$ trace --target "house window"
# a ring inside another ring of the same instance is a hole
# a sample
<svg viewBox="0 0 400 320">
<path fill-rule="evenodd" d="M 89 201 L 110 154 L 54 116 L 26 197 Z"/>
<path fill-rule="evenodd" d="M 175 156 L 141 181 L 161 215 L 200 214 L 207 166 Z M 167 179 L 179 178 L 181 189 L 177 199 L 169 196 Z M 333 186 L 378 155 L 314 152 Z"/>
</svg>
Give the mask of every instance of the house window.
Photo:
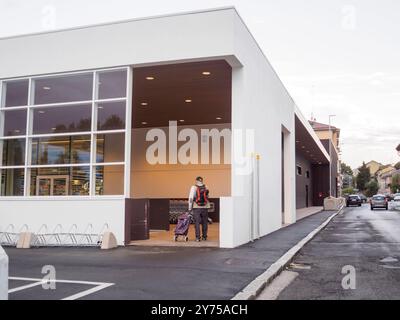
<svg viewBox="0 0 400 320">
<path fill-rule="evenodd" d="M 302 173 L 302 167 L 298 165 L 297 167 L 296 165 L 297 175 L 300 175 L 301 177 Z"/>
<path fill-rule="evenodd" d="M 128 101 L 128 84 L 129 67 L 79 72 L 47 76 L 29 77 L 24 79 L 0 81 L 0 196 L 82 196 L 123 195 L 125 175 L 125 141 L 130 129 L 126 120 Z"/>
</svg>

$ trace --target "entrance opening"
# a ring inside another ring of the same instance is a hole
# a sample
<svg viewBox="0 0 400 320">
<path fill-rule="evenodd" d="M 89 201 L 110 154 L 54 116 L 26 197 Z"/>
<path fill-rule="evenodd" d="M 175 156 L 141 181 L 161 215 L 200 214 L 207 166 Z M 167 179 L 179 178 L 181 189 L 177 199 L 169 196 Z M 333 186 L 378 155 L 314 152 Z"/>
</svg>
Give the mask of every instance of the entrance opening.
<svg viewBox="0 0 400 320">
<path fill-rule="evenodd" d="M 231 196 L 230 134 L 231 124 L 231 87 L 232 69 L 224 60 L 133 68 L 132 147 L 131 170 L 131 201 L 146 201 L 140 206 L 147 214 L 138 213 L 131 216 L 131 243 L 143 245 L 172 245 L 219 246 L 219 198 Z M 188 211 L 188 196 L 197 176 L 202 176 L 210 192 L 209 196 L 210 200 L 208 234 L 208 241 L 195 242 L 195 226 L 191 225 L 188 232 L 189 241 L 174 241 L 174 231 L 179 216 Z M 147 229 L 148 232 L 133 232 L 138 228 Z M 143 234 L 142 239 L 138 238 L 137 234 Z"/>
</svg>

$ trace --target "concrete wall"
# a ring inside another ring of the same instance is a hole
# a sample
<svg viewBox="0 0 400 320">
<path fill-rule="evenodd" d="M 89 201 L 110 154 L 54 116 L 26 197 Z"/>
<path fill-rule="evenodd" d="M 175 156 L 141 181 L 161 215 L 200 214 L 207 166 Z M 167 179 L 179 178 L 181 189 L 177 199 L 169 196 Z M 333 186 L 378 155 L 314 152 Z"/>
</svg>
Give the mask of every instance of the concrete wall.
<svg viewBox="0 0 400 320">
<path fill-rule="evenodd" d="M 123 245 L 124 237 L 125 205 L 124 199 L 120 198 L 110 199 L 80 199 L 68 197 L 69 199 L 62 198 L 42 199 L 26 199 L 22 200 L 2 198 L 0 201 L 0 227 L 3 231 L 8 225 L 13 224 L 17 233 L 25 223 L 31 232 L 37 232 L 42 225 L 47 224 L 49 233 L 53 231 L 57 224 L 61 224 L 64 232 L 68 232 L 73 223 L 77 225 L 78 231 L 83 232 L 88 224 L 93 224 L 93 233 L 98 234 L 106 222 L 109 226 L 110 230 L 115 233 L 119 245 Z"/>
<path fill-rule="evenodd" d="M 259 213 L 259 235 L 262 236 L 280 228 L 282 224 L 281 201 L 281 139 L 282 125 L 288 130 L 288 137 L 285 146 L 288 161 L 286 191 L 287 200 L 285 208 L 287 212 L 285 214 L 290 222 L 295 222 L 295 182 L 294 169 L 295 165 L 294 146 L 294 103 L 274 71 L 264 56 L 249 32 L 238 16 L 235 16 L 234 23 L 235 44 L 234 53 L 244 67 L 233 69 L 232 98 L 232 130 L 252 130 L 255 138 L 254 152 L 260 155 L 258 173 L 243 174 L 241 163 L 232 164 L 232 203 L 229 207 L 233 210 L 231 214 L 221 214 L 221 225 L 232 226 L 228 234 L 221 235 L 220 240 L 221 246 L 232 247 L 246 243 L 252 238 L 251 231 L 253 229 L 257 235 L 257 217 Z M 235 138 L 233 142 L 234 155 L 239 150 L 239 139 Z M 259 188 L 257 192 L 255 181 L 259 182 Z M 249 149 L 247 153 L 248 161 L 251 153 Z"/>
<path fill-rule="evenodd" d="M 235 14 L 234 8 L 226 10 L 216 10 L 193 14 L 183 14 L 162 17 L 157 19 L 140 19 L 116 23 L 25 36 L 0 39 L 0 79 L 22 76 L 33 75 L 108 67 L 131 65 L 135 66 L 186 60 L 192 60 L 231 55 L 233 51 L 233 18 Z"/>
<path fill-rule="evenodd" d="M 0 300 L 7 300 L 8 298 L 8 257 L 7 255 L 1 246 L 0 247 Z"/>
</svg>

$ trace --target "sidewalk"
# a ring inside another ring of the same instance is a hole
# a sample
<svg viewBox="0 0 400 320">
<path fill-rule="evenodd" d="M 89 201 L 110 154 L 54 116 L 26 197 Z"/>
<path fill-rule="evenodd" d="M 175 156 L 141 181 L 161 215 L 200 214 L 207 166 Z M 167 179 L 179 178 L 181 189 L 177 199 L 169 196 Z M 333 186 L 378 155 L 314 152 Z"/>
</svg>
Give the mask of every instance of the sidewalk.
<svg viewBox="0 0 400 320">
<path fill-rule="evenodd" d="M 108 251 L 100 251 L 96 249 L 88 248 L 79 249 L 75 248 L 43 248 L 31 250 L 19 250 L 12 248 L 6 249 L 10 259 L 10 276 L 19 277 L 37 277 L 43 265 L 48 264 L 54 265 L 57 270 L 57 276 L 61 279 L 114 283 L 114 286 L 85 297 L 85 299 L 152 299 L 156 300 L 219 299 L 227 300 L 232 298 L 290 249 L 333 214 L 335 212 L 321 212 L 305 218 L 293 225 L 288 226 L 268 235 L 253 243 L 244 245 L 236 249 L 157 247 L 126 247 Z M 32 293 L 34 299 L 41 299 L 42 292 Z M 29 299 L 29 296 L 19 296 L 19 299 Z"/>
</svg>

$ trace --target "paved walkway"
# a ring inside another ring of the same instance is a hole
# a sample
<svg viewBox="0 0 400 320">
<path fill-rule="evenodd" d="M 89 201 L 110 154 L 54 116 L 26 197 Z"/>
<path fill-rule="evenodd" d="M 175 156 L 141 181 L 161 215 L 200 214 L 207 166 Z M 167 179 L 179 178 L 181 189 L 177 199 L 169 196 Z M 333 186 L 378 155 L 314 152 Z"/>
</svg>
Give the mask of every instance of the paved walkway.
<svg viewBox="0 0 400 320">
<path fill-rule="evenodd" d="M 297 222 L 298 221 L 304 218 L 317 213 L 323 211 L 323 207 L 321 206 L 315 206 L 306 208 L 298 209 L 296 211 Z"/>
<path fill-rule="evenodd" d="M 82 299 L 152 299 L 157 300 L 174 299 L 178 300 L 193 299 L 230 299 L 265 270 L 288 250 L 329 217 L 334 212 L 321 212 L 303 219 L 295 224 L 286 227 L 264 237 L 256 242 L 233 249 L 170 247 L 127 247 L 106 251 L 90 248 L 46 248 L 23 250 L 12 248 L 6 249 L 10 259 L 10 276 L 17 277 L 38 278 L 42 277 L 41 270 L 44 265 L 55 265 L 58 279 L 77 281 L 87 281 L 115 284 L 104 289 L 83 297 Z M 69 287 L 57 286 L 58 293 L 52 293 L 37 286 L 28 290 L 18 291 L 18 295 L 10 294 L 10 299 L 56 299 L 63 296 L 77 294 Z M 69 289 L 68 293 L 61 291 Z"/>
</svg>

